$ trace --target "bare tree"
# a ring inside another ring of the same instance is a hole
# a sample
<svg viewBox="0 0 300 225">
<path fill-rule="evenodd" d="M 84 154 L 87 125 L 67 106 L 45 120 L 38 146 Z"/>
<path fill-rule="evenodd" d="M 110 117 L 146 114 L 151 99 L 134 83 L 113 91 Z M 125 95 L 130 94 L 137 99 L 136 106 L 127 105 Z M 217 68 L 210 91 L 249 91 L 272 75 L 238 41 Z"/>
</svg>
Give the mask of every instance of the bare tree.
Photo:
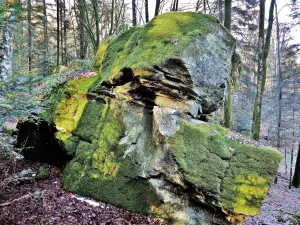
<svg viewBox="0 0 300 225">
<path fill-rule="evenodd" d="M 31 14 L 32 16 L 32 7 L 31 0 L 28 0 L 28 4 L 27 9 L 28 13 L 27 18 L 28 16 L 28 67 L 29 73 L 32 69 L 32 24 L 31 22 L 32 18 Z"/>
<path fill-rule="evenodd" d="M 149 13 L 148 4 L 148 0 L 145 0 L 145 4 L 144 2 L 145 6 L 145 15 L 146 23 L 150 22 L 149 21 Z"/>
<path fill-rule="evenodd" d="M 137 13 L 136 0 L 132 0 L 132 24 L 133 26 L 137 26 Z"/>
</svg>

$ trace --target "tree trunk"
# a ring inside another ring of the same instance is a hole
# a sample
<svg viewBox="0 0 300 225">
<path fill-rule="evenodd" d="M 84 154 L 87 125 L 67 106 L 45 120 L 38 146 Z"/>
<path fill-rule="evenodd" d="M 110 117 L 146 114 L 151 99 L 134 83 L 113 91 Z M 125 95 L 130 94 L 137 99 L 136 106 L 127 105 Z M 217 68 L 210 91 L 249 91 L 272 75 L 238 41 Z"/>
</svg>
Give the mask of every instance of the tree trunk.
<svg viewBox="0 0 300 225">
<path fill-rule="evenodd" d="M 196 13 L 199 9 L 200 8 L 201 0 L 197 0 L 195 9 Z"/>
<path fill-rule="evenodd" d="M 45 70 L 44 75 L 49 75 L 50 70 L 49 72 L 48 54 L 48 50 L 49 52 L 48 45 L 48 28 L 47 11 L 46 0 L 43 0 L 43 28 L 44 38 L 43 43 L 44 41 L 44 47 L 45 51 L 44 54 L 44 58 Z"/>
<path fill-rule="evenodd" d="M 100 44 L 100 20 L 99 13 L 98 0 L 94 0 L 92 1 L 93 5 L 95 19 L 96 33 L 96 35 L 94 49 L 94 54 L 96 54 L 99 48 Z"/>
<path fill-rule="evenodd" d="M 112 35 L 113 33 L 114 18 L 114 0 L 112 0 L 111 15 L 111 21 L 109 22 L 111 22 L 110 26 L 110 30 L 109 35 Z"/>
<path fill-rule="evenodd" d="M 159 14 L 160 8 L 161 0 L 156 0 L 155 12 L 155 16 L 158 16 Z"/>
<path fill-rule="evenodd" d="M 293 166 L 294 155 L 295 141 L 295 108 L 293 104 L 292 115 L 292 146 L 291 153 L 290 170 L 289 189 L 291 189 L 292 185 Z M 294 82 L 293 80 L 293 86 L 294 90 L 293 91 L 295 95 L 296 89 L 296 84 L 295 77 L 293 78 Z"/>
<path fill-rule="evenodd" d="M 32 69 L 32 25 L 31 20 L 32 20 L 31 16 L 32 12 L 32 7 L 31 0 L 28 0 L 28 19 L 27 17 L 28 21 L 28 67 L 29 73 Z"/>
<path fill-rule="evenodd" d="M 145 0 L 145 15 L 146 23 L 150 22 L 149 21 L 149 13 L 148 4 L 148 0 Z"/>
<path fill-rule="evenodd" d="M 227 93 L 224 105 L 224 123 L 225 127 L 230 128 L 232 128 L 232 82 L 230 78 L 228 81 Z M 231 28 L 231 0 L 225 0 L 225 16 L 224 25 L 230 32 Z"/>
<path fill-rule="evenodd" d="M 231 13 L 232 1 L 230 0 L 225 0 L 225 12 L 224 25 L 230 32 L 231 30 Z"/>
<path fill-rule="evenodd" d="M 223 0 L 218 0 L 218 4 L 219 18 L 220 22 L 223 23 Z"/>
<path fill-rule="evenodd" d="M 174 11 L 178 11 L 179 1 L 180 0 L 176 0 L 175 9 Z"/>
<path fill-rule="evenodd" d="M 13 39 L 12 26 L 12 22 L 14 19 L 12 16 L 13 11 L 13 7 L 7 8 L 8 9 L 3 12 L 3 16 L 6 24 L 3 26 L 0 25 L 0 34 L 2 37 L 2 39 L 0 43 L 0 81 L 5 81 L 10 74 L 11 74 L 13 50 Z M 5 89 L 0 87 L 1 89 Z"/>
<path fill-rule="evenodd" d="M 298 151 L 296 162 L 296 165 L 293 178 L 292 185 L 297 188 L 300 188 L 300 144 L 299 142 Z"/>
<path fill-rule="evenodd" d="M 56 18 L 57 26 L 56 34 L 57 44 L 57 51 L 56 66 L 59 66 L 60 56 L 60 31 L 59 33 L 60 29 L 59 30 L 60 26 L 60 20 L 59 5 L 59 0 L 56 0 L 57 12 L 57 20 Z"/>
<path fill-rule="evenodd" d="M 67 53 L 67 21 L 68 23 L 66 16 L 66 4 L 65 0 L 64 0 L 63 5 L 63 34 L 64 46 L 63 51 L 64 49 L 64 60 L 63 64 L 66 65 L 67 65 L 68 58 Z"/>
<path fill-rule="evenodd" d="M 278 112 L 277 131 L 277 146 L 278 150 L 280 148 L 281 136 L 280 131 L 281 133 L 281 126 L 282 108 L 282 78 L 281 59 L 281 52 L 280 39 L 280 35 L 278 13 L 277 5 L 275 2 L 276 11 L 276 15 L 275 13 L 276 18 L 277 30 L 276 35 L 277 33 L 277 49 L 278 67 L 278 85 L 279 89 L 278 94 Z"/>
<path fill-rule="evenodd" d="M 61 54 L 61 63 L 63 66 L 64 62 L 64 49 L 63 34 L 63 19 L 64 21 L 63 14 L 63 3 L 62 1 L 64 0 L 60 0 L 59 8 L 60 10 L 60 38 Z"/>
<path fill-rule="evenodd" d="M 118 28 L 120 19 L 121 19 L 121 15 L 125 13 L 123 13 L 122 14 L 122 10 L 124 6 L 125 0 L 123 0 L 119 11 L 117 19 L 115 23 L 115 28 L 113 32 L 113 35 Z M 123 11 L 124 12 L 125 12 L 125 7 Z"/>
<path fill-rule="evenodd" d="M 77 21 L 78 26 L 79 40 L 79 57 L 80 59 L 84 59 L 86 55 L 85 35 L 84 24 L 83 17 L 84 19 L 84 9 L 82 0 L 77 0 L 77 6 L 79 15 L 78 16 L 79 19 Z M 76 15 L 76 11 L 74 6 L 75 13 Z M 74 4 L 75 6 L 75 3 Z"/>
<path fill-rule="evenodd" d="M 253 113 L 252 134 L 252 139 L 258 140 L 260 133 L 261 118 L 262 104 L 262 100 L 264 92 L 266 80 L 267 61 L 270 45 L 271 36 L 274 17 L 273 18 L 274 10 L 275 0 L 272 0 L 270 6 L 268 26 L 266 38 L 266 42 L 264 44 L 264 31 L 260 29 L 264 29 L 264 16 L 265 0 L 260 0 L 260 5 L 261 9 L 260 16 L 259 41 L 259 56 L 258 65 L 257 88 L 256 95 Z"/>
<path fill-rule="evenodd" d="M 132 0 L 132 24 L 133 26 L 137 26 L 137 13 L 136 4 L 136 0 Z"/>
<path fill-rule="evenodd" d="M 260 0 L 260 6 L 259 27 L 259 33 L 258 54 L 258 60 L 257 79 L 256 94 L 253 112 L 252 127 L 252 131 L 251 131 L 253 139 L 258 140 L 259 138 L 259 130 L 260 128 L 258 127 L 260 119 L 258 116 L 259 96 L 260 88 L 262 81 L 263 71 L 262 66 L 263 68 L 263 63 L 264 33 L 264 27 L 265 7 L 265 0 Z"/>
<path fill-rule="evenodd" d="M 227 93 L 224 105 L 224 126 L 227 128 L 232 128 L 232 82 L 230 77 L 228 81 Z"/>
</svg>

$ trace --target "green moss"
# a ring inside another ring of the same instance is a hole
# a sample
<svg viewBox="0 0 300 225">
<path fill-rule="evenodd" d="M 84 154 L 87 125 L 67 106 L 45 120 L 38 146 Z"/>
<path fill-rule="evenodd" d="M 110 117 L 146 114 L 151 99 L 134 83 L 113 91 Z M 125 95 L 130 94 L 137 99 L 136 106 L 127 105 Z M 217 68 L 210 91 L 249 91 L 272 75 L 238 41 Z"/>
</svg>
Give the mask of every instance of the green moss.
<svg viewBox="0 0 300 225">
<path fill-rule="evenodd" d="M 123 158 L 124 150 L 118 143 L 125 131 L 122 121 L 122 114 L 119 110 L 117 105 L 110 105 L 110 101 L 108 98 L 105 104 L 97 102 L 90 102 L 87 104 L 77 128 L 75 134 L 88 141 L 80 141 L 78 145 L 74 159 L 65 167 L 63 174 L 63 184 L 66 189 L 76 192 L 80 194 L 94 197 L 102 201 L 117 205 L 131 211 L 147 213 L 152 205 L 160 205 L 155 192 L 146 181 L 138 179 L 138 170 L 134 162 L 127 158 Z"/>
<path fill-rule="evenodd" d="M 62 143 L 65 145 L 63 145 L 69 156 L 74 156 L 75 154 L 75 152 L 79 142 L 79 138 L 76 136 L 72 136 L 68 138 Z"/>
<path fill-rule="evenodd" d="M 218 26 L 222 26 L 215 17 L 206 15 L 201 13 L 187 12 L 169 12 L 156 17 L 144 27 L 135 27 L 124 33 L 115 39 L 103 43 L 97 54 L 97 63 L 100 67 L 101 75 L 101 80 L 105 80 L 119 72 L 122 68 L 129 67 L 133 69 L 139 68 L 140 69 L 146 68 L 155 64 L 160 64 L 165 62 L 169 59 L 179 58 L 184 48 L 194 40 L 197 36 L 211 32 Z M 172 39 L 176 39 L 178 45 L 173 45 L 170 40 Z M 227 32 L 225 27 L 223 31 Z M 233 37 L 231 42 L 234 42 Z M 228 33 L 229 37 L 232 36 Z"/>
<path fill-rule="evenodd" d="M 258 213 L 261 202 L 266 196 L 269 187 L 272 183 L 282 157 L 280 153 L 274 149 L 270 148 L 257 147 L 248 145 L 240 145 L 235 148 L 233 156 L 229 163 L 229 167 L 225 177 L 222 182 L 221 202 L 222 206 L 235 212 L 247 215 L 254 215 Z"/>
<path fill-rule="evenodd" d="M 83 112 L 77 127 L 75 131 L 75 134 L 85 140 L 91 141 L 96 138 L 97 138 L 97 128 L 99 125 L 99 120 L 101 119 L 101 115 L 104 108 L 104 105 L 100 103 L 96 102 L 88 102 Z"/>
<path fill-rule="evenodd" d="M 36 177 L 38 178 L 36 179 L 43 180 L 44 180 L 48 178 L 49 176 L 49 175 L 47 171 L 46 167 L 42 166 L 39 168 L 39 170 Z"/>
<path fill-rule="evenodd" d="M 215 124 L 211 124 L 207 123 L 199 125 L 193 125 L 181 123 L 181 128 L 169 142 L 170 149 L 183 173 L 186 180 L 195 186 L 205 191 L 220 194 L 220 205 L 226 210 L 231 211 L 235 214 L 253 215 L 257 214 L 261 205 L 261 201 L 265 198 L 269 187 L 272 183 L 282 157 L 280 153 L 276 150 L 271 148 L 250 146 L 251 145 L 243 145 L 237 142 L 227 140 L 225 136 L 229 131 Z"/>
<path fill-rule="evenodd" d="M 102 65 L 104 58 L 106 55 L 110 40 L 108 39 L 106 40 L 104 40 L 101 44 L 99 49 L 95 57 L 96 66 L 100 67 L 99 68 L 99 71 L 101 74 L 102 70 Z"/>
<path fill-rule="evenodd" d="M 221 159 L 226 159 L 230 158 L 232 154 L 230 149 L 226 144 L 225 138 L 217 131 L 211 128 L 209 124 L 201 125 L 191 125 L 182 123 L 180 131 L 176 133 L 175 137 L 173 139 L 169 140 L 171 145 L 171 151 L 179 165 L 183 170 L 187 180 L 197 187 L 210 192 L 219 193 L 221 180 L 224 176 L 225 171 L 229 163 Z"/>
<path fill-rule="evenodd" d="M 53 120 L 55 124 L 58 131 L 56 135 L 57 138 L 64 141 L 73 135 L 70 133 L 76 128 L 86 104 L 88 101 L 85 95 L 83 94 L 74 94 L 67 97 L 59 102 L 56 107 Z"/>
<path fill-rule="evenodd" d="M 87 92 L 92 83 L 97 79 L 98 78 L 94 77 L 90 78 L 82 78 L 70 80 L 63 85 L 63 87 L 58 88 L 50 94 L 47 113 L 42 113 L 42 118 L 49 121 L 54 122 L 58 130 L 56 137 L 61 140 L 65 141 L 73 135 L 71 134 L 76 128 L 86 104 L 88 101 L 86 95 Z"/>
</svg>

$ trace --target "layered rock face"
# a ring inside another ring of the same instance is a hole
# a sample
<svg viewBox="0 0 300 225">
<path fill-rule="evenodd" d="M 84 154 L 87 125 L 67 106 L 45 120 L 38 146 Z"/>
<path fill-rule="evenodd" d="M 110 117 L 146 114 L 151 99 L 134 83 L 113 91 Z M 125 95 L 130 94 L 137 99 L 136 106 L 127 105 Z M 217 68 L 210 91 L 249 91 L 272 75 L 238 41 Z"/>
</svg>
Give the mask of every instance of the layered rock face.
<svg viewBox="0 0 300 225">
<path fill-rule="evenodd" d="M 51 153 L 64 159 L 67 164 L 57 163 L 63 166 L 63 184 L 65 189 L 84 195 L 90 196 L 135 212 L 149 213 L 171 224 L 240 224 L 246 216 L 257 214 L 262 201 L 266 196 L 269 187 L 272 183 L 282 156 L 274 149 L 243 145 L 237 142 L 229 140 L 230 131 L 219 126 L 201 121 L 209 114 L 218 109 L 224 100 L 227 82 L 231 75 L 232 65 L 231 61 L 235 45 L 235 41 L 223 26 L 214 18 L 202 13 L 169 13 L 158 16 L 143 28 L 134 28 L 115 39 L 104 42 L 100 48 L 97 59 L 100 70 L 99 76 L 70 80 L 62 87 L 54 90 L 49 97 L 50 103 L 47 110 L 41 115 L 42 121 L 29 120 L 19 126 L 19 145 L 23 145 L 25 155 L 29 158 L 49 162 L 49 157 L 34 152 L 51 152 L 51 145 L 61 151 Z M 39 131 L 46 122 L 49 124 L 46 133 L 52 130 L 56 140 L 42 144 Z"/>
</svg>

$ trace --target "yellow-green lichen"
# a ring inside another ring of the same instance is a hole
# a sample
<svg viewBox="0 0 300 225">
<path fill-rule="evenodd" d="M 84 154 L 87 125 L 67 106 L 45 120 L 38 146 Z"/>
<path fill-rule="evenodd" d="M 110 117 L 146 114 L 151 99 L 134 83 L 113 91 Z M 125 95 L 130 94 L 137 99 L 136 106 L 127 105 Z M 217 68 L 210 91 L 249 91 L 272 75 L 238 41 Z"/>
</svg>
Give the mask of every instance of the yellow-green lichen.
<svg viewBox="0 0 300 225">
<path fill-rule="evenodd" d="M 109 45 L 109 41 L 111 40 L 108 39 L 106 40 L 104 40 L 101 44 L 99 49 L 95 57 L 96 65 L 97 66 L 99 66 L 99 71 L 101 75 L 102 69 L 102 65 L 104 58 L 105 57 L 107 53 L 107 49 Z"/>
<path fill-rule="evenodd" d="M 269 187 L 266 179 L 262 177 L 258 174 L 251 174 L 246 177 L 242 176 L 237 176 L 236 178 L 236 182 L 241 184 L 237 186 L 236 185 L 237 190 L 237 194 L 235 203 L 233 204 L 234 212 L 239 214 L 250 215 L 256 215 L 259 211 L 259 207 L 257 207 L 266 196 L 267 195 L 268 187 Z"/>
<path fill-rule="evenodd" d="M 274 149 L 263 147 L 258 147 L 247 145 L 236 145 L 234 149 L 234 153 L 232 158 L 229 162 L 229 166 L 226 172 L 226 177 L 222 180 L 221 191 L 221 205 L 228 210 L 234 212 L 235 214 L 256 215 L 259 211 L 262 201 L 266 196 L 269 187 L 272 183 L 282 157 L 280 153 Z"/>
<path fill-rule="evenodd" d="M 59 99 L 53 114 L 53 121 L 55 124 L 58 131 L 56 135 L 57 138 L 63 141 L 65 141 L 72 136 L 71 132 L 75 130 L 84 110 L 85 106 L 88 101 L 86 95 L 87 92 L 90 86 L 96 79 L 95 77 L 91 78 L 81 78 L 68 81 L 63 91 L 63 96 L 62 93 L 50 96 L 50 98 L 57 98 Z"/>
</svg>

